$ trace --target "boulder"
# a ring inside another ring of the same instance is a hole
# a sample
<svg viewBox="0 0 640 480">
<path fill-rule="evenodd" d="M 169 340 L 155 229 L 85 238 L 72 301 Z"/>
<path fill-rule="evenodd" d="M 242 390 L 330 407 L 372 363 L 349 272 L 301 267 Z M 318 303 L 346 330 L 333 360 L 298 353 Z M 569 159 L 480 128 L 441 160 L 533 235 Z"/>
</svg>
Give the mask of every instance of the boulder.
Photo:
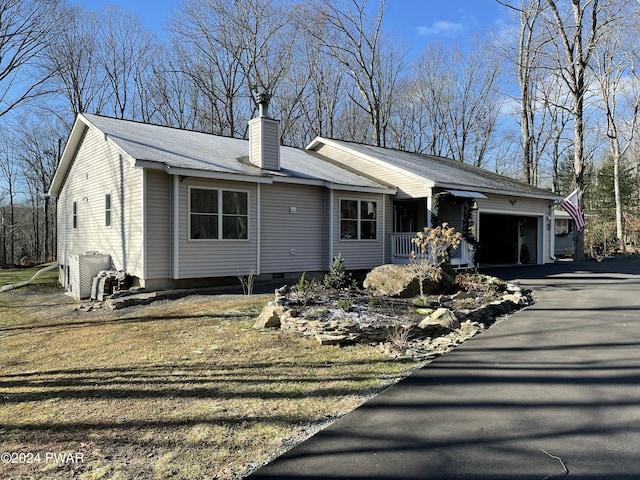
<svg viewBox="0 0 640 480">
<path fill-rule="evenodd" d="M 373 289 L 377 294 L 405 298 L 409 298 L 414 297 L 420 294 L 419 282 L 414 273 L 405 265 L 386 264 L 375 268 L 368 273 L 363 283 L 363 287 Z M 455 281 L 450 276 L 443 272 L 442 276 L 442 280 L 438 282 L 427 280 L 423 283 L 424 294 L 429 294 L 440 293 L 444 291 L 450 291 Z"/>
<path fill-rule="evenodd" d="M 422 329 L 432 329 L 435 327 L 437 329 L 441 328 L 447 331 L 455 330 L 460 327 L 460 322 L 453 312 L 445 308 L 439 308 L 421 322 L 418 327 Z"/>
<path fill-rule="evenodd" d="M 255 323 L 253 327 L 254 329 L 273 328 L 280 327 L 281 323 L 281 318 L 285 313 L 285 308 L 281 306 L 277 305 L 273 306 L 272 305 L 268 305 L 263 308 L 261 313 Z"/>
</svg>

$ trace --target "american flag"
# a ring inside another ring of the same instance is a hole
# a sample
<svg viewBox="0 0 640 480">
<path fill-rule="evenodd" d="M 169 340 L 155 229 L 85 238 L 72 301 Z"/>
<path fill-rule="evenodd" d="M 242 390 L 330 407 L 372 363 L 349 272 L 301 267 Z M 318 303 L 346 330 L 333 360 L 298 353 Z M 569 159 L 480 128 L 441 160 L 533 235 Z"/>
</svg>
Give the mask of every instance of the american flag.
<svg viewBox="0 0 640 480">
<path fill-rule="evenodd" d="M 574 222 L 576 227 L 576 230 L 579 231 L 583 228 L 585 224 L 583 215 L 579 205 L 578 198 L 578 188 L 569 195 L 560 203 L 561 207 L 565 209 L 568 213 Z"/>
</svg>

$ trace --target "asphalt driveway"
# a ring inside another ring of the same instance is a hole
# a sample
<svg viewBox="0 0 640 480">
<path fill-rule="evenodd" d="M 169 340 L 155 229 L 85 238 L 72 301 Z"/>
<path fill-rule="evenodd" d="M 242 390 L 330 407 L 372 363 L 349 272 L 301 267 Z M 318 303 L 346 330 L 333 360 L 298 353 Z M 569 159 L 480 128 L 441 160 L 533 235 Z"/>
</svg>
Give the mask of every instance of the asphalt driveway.
<svg viewBox="0 0 640 480">
<path fill-rule="evenodd" d="M 414 479 L 517 480 L 562 478 L 610 480 L 640 479 L 640 262 L 586 262 L 582 264 L 569 263 L 493 271 L 502 278 L 518 280 L 522 286 L 535 290 L 536 304 L 508 318 L 394 386 L 254 474 L 251 479 L 269 478 L 306 479 Z"/>
</svg>

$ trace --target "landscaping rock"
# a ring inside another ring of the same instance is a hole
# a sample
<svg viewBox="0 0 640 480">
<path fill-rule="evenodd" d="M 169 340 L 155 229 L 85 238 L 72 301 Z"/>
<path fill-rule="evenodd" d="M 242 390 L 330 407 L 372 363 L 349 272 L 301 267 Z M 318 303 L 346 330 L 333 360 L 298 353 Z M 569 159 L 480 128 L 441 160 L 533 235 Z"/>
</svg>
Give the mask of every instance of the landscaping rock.
<svg viewBox="0 0 640 480">
<path fill-rule="evenodd" d="M 424 330 L 437 328 L 439 327 L 448 331 L 454 330 L 460 327 L 460 322 L 454 313 L 445 308 L 439 308 L 430 315 L 417 326 Z"/>
<path fill-rule="evenodd" d="M 281 318 L 285 313 L 284 307 L 278 305 L 274 306 L 268 305 L 263 308 L 263 309 L 260 315 L 254 324 L 253 328 L 257 329 L 270 328 L 275 328 L 280 327 L 281 323 Z"/>
<path fill-rule="evenodd" d="M 415 275 L 404 265 L 387 264 L 377 267 L 370 271 L 367 275 L 363 283 L 365 288 L 374 290 L 377 294 L 403 298 L 409 298 L 414 297 L 420 294 L 420 287 L 419 282 Z M 443 272 L 442 278 L 440 282 L 426 280 L 423 284 L 423 289 L 425 294 L 430 294 L 445 291 L 450 291 L 455 282 L 449 275 Z"/>
</svg>

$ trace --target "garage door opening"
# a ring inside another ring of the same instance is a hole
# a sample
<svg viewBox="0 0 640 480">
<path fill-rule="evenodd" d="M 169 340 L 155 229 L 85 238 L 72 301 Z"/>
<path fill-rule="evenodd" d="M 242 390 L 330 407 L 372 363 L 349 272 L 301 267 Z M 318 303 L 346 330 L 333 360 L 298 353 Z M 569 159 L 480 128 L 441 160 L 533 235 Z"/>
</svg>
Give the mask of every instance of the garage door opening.
<svg viewBox="0 0 640 480">
<path fill-rule="evenodd" d="M 481 213 L 479 225 L 479 240 L 478 261 L 482 264 L 538 264 L 538 217 Z"/>
</svg>

